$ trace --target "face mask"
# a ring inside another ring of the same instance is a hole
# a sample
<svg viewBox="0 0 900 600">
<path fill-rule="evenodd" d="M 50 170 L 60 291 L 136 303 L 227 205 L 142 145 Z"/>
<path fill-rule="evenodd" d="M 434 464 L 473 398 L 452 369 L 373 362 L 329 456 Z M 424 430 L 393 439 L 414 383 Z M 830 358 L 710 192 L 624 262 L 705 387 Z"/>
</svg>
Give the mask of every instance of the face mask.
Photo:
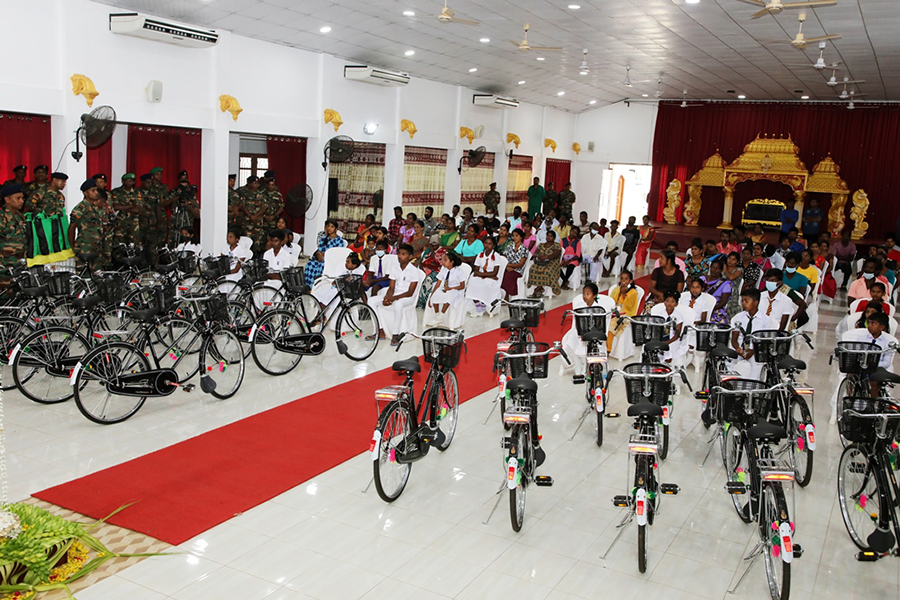
<svg viewBox="0 0 900 600">
<path fill-rule="evenodd" d="M 182 243 L 190 243 L 192 238 L 188 236 L 182 235 L 180 238 Z"/>
<path fill-rule="evenodd" d="M 866 279 L 871 279 L 875 276 L 874 273 L 864 273 L 863 276 Z"/>
<path fill-rule="evenodd" d="M 381 257 L 382 257 L 385 255 L 385 251 L 383 250 L 376 250 L 375 252 L 376 256 Z"/>
<path fill-rule="evenodd" d="M 796 267 L 785 267 L 785 272 L 790 273 L 792 274 L 796 272 Z"/>
<path fill-rule="evenodd" d="M 778 282 L 770 281 L 766 281 L 766 287 L 767 291 L 772 292 L 778 289 L 779 285 L 779 283 Z"/>
<path fill-rule="evenodd" d="M 597 229 L 592 229 L 593 234 L 595 235 L 599 234 L 599 230 Z"/>
</svg>

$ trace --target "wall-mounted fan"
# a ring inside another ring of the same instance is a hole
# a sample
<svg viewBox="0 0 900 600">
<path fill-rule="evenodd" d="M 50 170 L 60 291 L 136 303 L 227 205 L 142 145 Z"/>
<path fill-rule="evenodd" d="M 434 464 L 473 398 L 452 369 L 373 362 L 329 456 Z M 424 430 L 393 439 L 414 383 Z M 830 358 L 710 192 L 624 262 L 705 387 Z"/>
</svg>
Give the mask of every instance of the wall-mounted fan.
<svg viewBox="0 0 900 600">
<path fill-rule="evenodd" d="M 476 147 L 478 148 L 468 150 L 466 154 L 460 159 L 459 164 L 458 171 L 461 175 L 464 161 L 466 162 L 467 167 L 472 168 L 478 166 L 483 160 L 487 152 L 486 148 L 483 146 Z"/>
<path fill-rule="evenodd" d="M 351 160 L 354 150 L 354 140 L 347 136 L 340 135 L 332 138 L 325 144 L 324 151 L 323 169 L 327 170 L 329 163 L 342 163 Z"/>
<path fill-rule="evenodd" d="M 77 162 L 84 156 L 80 148 L 82 143 L 89 149 L 97 148 L 106 142 L 112 135 L 117 124 L 115 111 L 111 106 L 103 105 L 93 109 L 90 113 L 82 114 L 81 119 L 81 124 L 77 130 L 75 138 L 76 148 L 71 154 Z"/>
<path fill-rule="evenodd" d="M 383 208 L 384 194 L 383 189 L 378 189 L 373 195 L 373 207 L 375 208 L 376 212 L 381 210 Z"/>
</svg>

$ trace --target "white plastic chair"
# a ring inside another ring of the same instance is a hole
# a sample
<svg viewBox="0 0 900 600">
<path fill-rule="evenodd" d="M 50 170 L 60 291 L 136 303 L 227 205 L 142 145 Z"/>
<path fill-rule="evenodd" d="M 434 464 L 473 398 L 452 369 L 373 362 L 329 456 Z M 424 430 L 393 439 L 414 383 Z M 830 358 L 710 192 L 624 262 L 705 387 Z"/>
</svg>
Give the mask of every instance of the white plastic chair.
<svg viewBox="0 0 900 600">
<path fill-rule="evenodd" d="M 456 307 L 451 306 L 446 313 L 437 313 L 431 309 L 430 301 L 426 306 L 422 324 L 425 327 L 444 326 L 455 329 L 461 328 L 464 323 L 466 312 L 466 299 Z M 460 268 L 465 276 L 466 286 L 471 275 L 472 269 L 470 265 L 466 263 L 461 263 Z"/>
<path fill-rule="evenodd" d="M 522 298 L 526 297 L 527 290 L 527 286 L 526 284 L 528 275 L 530 268 L 533 263 L 533 258 L 529 253 L 524 266 L 522 276 L 517 281 L 517 293 L 515 298 Z"/>
<path fill-rule="evenodd" d="M 858 312 L 859 306 L 869 302 L 869 299 L 864 298 L 856 300 L 850 305 L 849 310 L 849 314 L 853 315 Z M 893 318 L 896 311 L 895 306 L 889 302 L 885 302 L 888 306 L 888 316 Z"/>
<path fill-rule="evenodd" d="M 496 301 L 502 298 L 503 292 L 501 287 L 503 276 L 505 272 L 508 261 L 504 256 L 497 254 L 497 264 L 499 267 L 497 281 L 489 281 L 490 286 L 486 293 L 486 298 L 476 298 L 470 295 L 471 287 L 467 285 L 466 296 L 466 311 L 469 313 L 476 313 L 475 300 L 479 301 L 486 305 L 488 308 L 485 314 L 492 316 L 498 313 L 499 302 L 491 308 L 491 305 Z M 470 275 L 469 281 L 473 280 Z"/>
<path fill-rule="evenodd" d="M 334 278 L 339 276 L 346 270 L 346 259 L 352 251 L 346 247 L 334 247 L 327 250 L 324 255 L 324 259 L 323 276 L 317 279 L 314 283 L 312 289 L 313 292 L 322 288 L 332 286 L 334 282 L 326 278 Z M 337 302 L 332 308 L 332 312 L 338 307 Z"/>
</svg>

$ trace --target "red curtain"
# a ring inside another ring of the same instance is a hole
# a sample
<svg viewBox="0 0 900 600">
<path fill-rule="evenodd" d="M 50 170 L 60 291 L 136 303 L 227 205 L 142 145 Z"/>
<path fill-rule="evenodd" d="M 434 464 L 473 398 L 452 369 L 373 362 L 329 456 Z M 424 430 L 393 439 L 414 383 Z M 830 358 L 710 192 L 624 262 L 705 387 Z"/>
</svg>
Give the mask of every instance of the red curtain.
<svg viewBox="0 0 900 600">
<path fill-rule="evenodd" d="M 292 231 L 303 234 L 305 227 L 305 203 L 292 203 L 288 201 L 288 193 L 296 186 L 302 186 L 301 198 L 305 194 L 306 174 L 306 160 L 307 142 L 306 138 L 275 136 L 269 136 L 266 141 L 268 162 L 269 169 L 275 171 L 278 186 L 286 201 L 286 218 Z"/>
<path fill-rule="evenodd" d="M 88 176 L 100 173 L 107 174 L 108 179 L 112 177 L 112 136 L 103 145 L 93 149 L 89 149 L 85 150 L 87 171 Z M 118 187 L 116 183 L 110 180 L 114 187 Z M 139 177 L 140 173 L 135 174 Z"/>
<path fill-rule="evenodd" d="M 196 129 L 174 128 L 139 125 L 129 125 L 126 168 L 138 177 L 156 167 L 163 167 L 163 183 L 171 188 L 177 184 L 177 174 L 182 170 L 188 171 L 191 183 L 198 186 L 198 198 L 202 203 L 202 196 L 200 192 L 202 139 L 201 131 Z M 114 188 L 119 182 L 111 182 Z"/>
<path fill-rule="evenodd" d="M 841 169 L 840 174 L 851 190 L 865 189 L 871 202 L 868 213 L 869 237 L 878 236 L 893 230 L 900 211 L 900 203 L 895 202 L 900 184 L 892 168 L 892 162 L 900 153 L 900 107 L 889 105 L 849 110 L 843 105 L 765 104 L 713 104 L 683 109 L 675 102 L 660 102 L 653 146 L 653 166 L 649 202 L 649 213 L 662 221 L 666 186 L 675 177 L 683 182 L 701 168 L 703 161 L 718 150 L 726 162 L 732 162 L 740 155 L 744 147 L 760 133 L 778 136 L 790 134 L 799 151 L 799 156 L 809 170 L 830 153 Z M 784 200 L 792 196 L 790 188 L 768 181 L 752 181 L 735 186 L 733 221 L 739 220 L 742 208 L 748 199 L 766 197 Z M 721 188 L 704 187 L 700 226 L 715 226 L 721 222 L 724 197 Z M 822 208 L 827 213 L 831 197 L 817 193 Z M 847 212 L 852 203 L 848 199 Z"/>
<path fill-rule="evenodd" d="M 547 158 L 546 161 L 546 169 L 543 183 L 544 187 L 553 182 L 554 190 L 558 192 L 562 190 L 566 184 L 570 182 L 571 162 L 567 160 Z"/>
<path fill-rule="evenodd" d="M 0 113 L 0 184 L 8 179 L 14 179 L 13 167 L 20 165 L 27 165 L 29 170 L 26 180 L 32 180 L 34 167 L 40 164 L 48 165 L 53 172 L 56 166 L 52 158 L 50 117 L 46 116 L 12 113 Z"/>
</svg>

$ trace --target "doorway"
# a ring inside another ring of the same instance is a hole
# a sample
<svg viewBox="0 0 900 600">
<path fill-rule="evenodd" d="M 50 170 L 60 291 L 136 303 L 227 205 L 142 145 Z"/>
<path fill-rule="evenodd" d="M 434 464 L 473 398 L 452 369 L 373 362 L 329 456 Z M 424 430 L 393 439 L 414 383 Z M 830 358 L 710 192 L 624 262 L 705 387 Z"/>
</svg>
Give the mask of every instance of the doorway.
<svg viewBox="0 0 900 600">
<path fill-rule="evenodd" d="M 647 198 L 650 188 L 651 165 L 645 165 L 610 163 L 609 167 L 603 173 L 599 211 L 599 217 L 609 220 L 616 219 L 622 221 L 634 215 L 638 220 L 647 213 L 648 205 Z"/>
</svg>

